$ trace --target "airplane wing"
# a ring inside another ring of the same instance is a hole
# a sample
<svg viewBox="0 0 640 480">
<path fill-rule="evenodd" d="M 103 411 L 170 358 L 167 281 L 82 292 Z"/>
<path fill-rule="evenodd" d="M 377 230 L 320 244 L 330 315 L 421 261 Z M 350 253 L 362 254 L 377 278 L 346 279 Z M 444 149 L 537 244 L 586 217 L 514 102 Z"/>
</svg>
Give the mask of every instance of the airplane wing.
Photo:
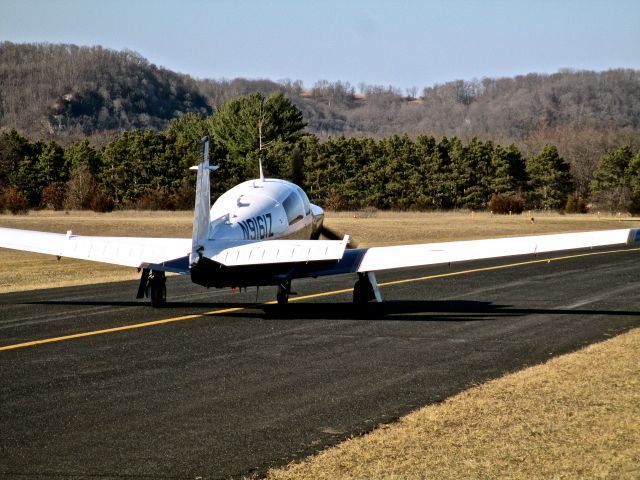
<svg viewBox="0 0 640 480">
<path fill-rule="evenodd" d="M 355 272 L 371 272 L 415 266 L 420 266 L 558 251 L 640 243 L 640 229 L 617 229 L 612 230 L 517 237 L 391 246 L 346 250 L 348 235 L 341 241 L 330 240 L 211 241 L 206 243 L 202 253 L 207 259 L 227 267 L 256 266 L 284 263 L 308 265 L 299 271 L 305 276 L 319 276 Z M 76 235 L 70 231 L 64 234 L 5 228 L 0 228 L 0 247 L 138 268 L 148 268 L 186 274 L 190 273 L 188 259 L 192 246 L 192 238 L 113 237 Z M 335 262 L 335 266 L 327 268 L 326 262 Z M 317 270 L 313 266 L 314 261 L 321 264 Z"/>
<path fill-rule="evenodd" d="M 150 284 L 152 305 L 159 306 L 164 303 L 164 275 L 150 277 L 149 272 L 171 272 L 191 275 L 192 281 L 205 286 L 253 285 L 274 284 L 290 286 L 292 278 L 313 277 L 357 272 L 359 279 L 354 288 L 354 301 L 358 303 L 372 299 L 381 302 L 381 296 L 374 273 L 383 270 L 540 253 L 640 243 L 640 229 L 627 229 L 436 243 L 380 247 L 347 250 L 348 235 L 342 241 L 334 240 L 205 241 L 194 251 L 193 239 L 183 238 L 106 237 L 74 235 L 71 231 L 63 234 L 4 228 L 0 228 L 0 247 L 139 268 L 143 270 L 137 297 L 141 298 Z M 155 282 L 158 277 L 160 286 Z"/>
<path fill-rule="evenodd" d="M 282 263 L 304 263 L 317 261 L 348 260 L 352 263 L 348 271 L 363 272 L 511 256 L 614 245 L 622 245 L 640 242 L 640 229 L 618 229 L 613 230 L 474 240 L 364 248 L 345 251 L 348 237 L 340 241 L 328 240 L 215 241 L 210 242 L 203 253 L 209 259 L 228 267 Z M 0 247 L 139 268 L 186 257 L 190 253 L 192 238 L 180 238 L 80 236 L 70 231 L 64 234 L 7 228 L 0 228 Z"/>
<path fill-rule="evenodd" d="M 405 267 L 431 265 L 512 256 L 619 245 L 628 245 L 640 242 L 640 229 L 618 229 L 612 230 L 502 238 L 395 246 L 375 247 L 364 249 L 354 272 L 371 272 Z"/>
<path fill-rule="evenodd" d="M 153 264 L 159 269 L 181 273 L 188 273 L 188 256 L 191 249 L 191 238 L 161 238 L 85 236 L 75 235 L 71 230 L 64 234 L 5 228 L 0 228 L 0 247 L 31 252 L 106 263 L 138 268 L 145 268 Z M 179 259 L 184 259 L 180 267 L 171 267 L 171 262 Z M 162 264 L 168 264 L 166 268 L 162 268 Z"/>
</svg>

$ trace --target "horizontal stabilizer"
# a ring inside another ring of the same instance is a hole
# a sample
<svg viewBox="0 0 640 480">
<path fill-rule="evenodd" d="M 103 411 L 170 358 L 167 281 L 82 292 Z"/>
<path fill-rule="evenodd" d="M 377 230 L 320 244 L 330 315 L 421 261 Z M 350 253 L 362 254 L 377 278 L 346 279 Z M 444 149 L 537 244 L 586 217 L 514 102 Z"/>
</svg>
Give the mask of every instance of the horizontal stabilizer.
<svg viewBox="0 0 640 480">
<path fill-rule="evenodd" d="M 342 240 L 338 241 L 332 240 L 279 240 L 257 241 L 230 241 L 220 240 L 207 242 L 202 256 L 226 266 L 263 265 L 281 263 L 301 263 L 338 260 L 342 259 L 348 242 L 348 235 Z"/>
</svg>

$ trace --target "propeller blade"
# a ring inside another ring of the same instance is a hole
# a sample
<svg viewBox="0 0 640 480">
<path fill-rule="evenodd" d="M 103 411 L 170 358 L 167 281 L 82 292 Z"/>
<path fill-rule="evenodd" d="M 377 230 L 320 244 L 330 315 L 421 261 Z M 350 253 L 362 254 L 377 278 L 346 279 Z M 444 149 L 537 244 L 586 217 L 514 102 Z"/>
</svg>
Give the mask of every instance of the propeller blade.
<svg viewBox="0 0 640 480">
<path fill-rule="evenodd" d="M 323 225 L 320 230 L 320 234 L 329 240 L 342 240 L 344 237 L 344 233 L 331 229 Z M 349 241 L 346 248 L 357 248 L 358 243 L 350 237 Z"/>
</svg>

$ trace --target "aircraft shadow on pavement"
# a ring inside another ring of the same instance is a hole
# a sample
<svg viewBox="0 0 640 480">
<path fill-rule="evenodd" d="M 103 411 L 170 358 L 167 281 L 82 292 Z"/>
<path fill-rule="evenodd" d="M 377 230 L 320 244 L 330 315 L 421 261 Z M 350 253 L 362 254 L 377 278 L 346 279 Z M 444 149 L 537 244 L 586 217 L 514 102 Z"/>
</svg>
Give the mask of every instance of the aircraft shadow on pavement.
<svg viewBox="0 0 640 480">
<path fill-rule="evenodd" d="M 486 321 L 534 315 L 568 315 L 585 316 L 594 315 L 617 316 L 640 316 L 640 312 L 587 309 L 539 309 L 521 308 L 489 302 L 460 300 L 428 301 L 413 300 L 409 301 L 390 301 L 377 304 L 355 305 L 351 303 L 335 304 L 314 304 L 292 303 L 281 309 L 276 305 L 263 305 L 259 307 L 267 318 L 292 319 L 338 319 L 361 320 L 411 321 Z M 244 311 L 230 314 L 249 318 L 251 312 Z M 261 316 L 258 311 L 256 316 Z"/>
<path fill-rule="evenodd" d="M 178 302 L 167 302 L 165 307 L 153 312 L 164 312 L 168 315 L 203 314 L 217 315 L 215 310 L 239 308 L 239 310 L 220 314 L 226 317 L 243 318 L 306 320 L 371 320 L 404 321 L 484 321 L 535 315 L 564 315 L 587 316 L 595 315 L 617 317 L 640 316 L 640 312 L 634 311 L 583 309 L 562 309 L 520 308 L 515 306 L 496 304 L 491 302 L 456 300 L 422 301 L 418 299 L 407 301 L 389 301 L 359 305 L 348 302 L 340 303 L 302 303 L 292 302 L 285 306 L 260 303 L 244 303 Z M 20 302 L 25 304 L 44 305 L 53 305 L 121 307 L 137 307 L 150 308 L 147 302 L 126 301 L 55 300 Z"/>
</svg>

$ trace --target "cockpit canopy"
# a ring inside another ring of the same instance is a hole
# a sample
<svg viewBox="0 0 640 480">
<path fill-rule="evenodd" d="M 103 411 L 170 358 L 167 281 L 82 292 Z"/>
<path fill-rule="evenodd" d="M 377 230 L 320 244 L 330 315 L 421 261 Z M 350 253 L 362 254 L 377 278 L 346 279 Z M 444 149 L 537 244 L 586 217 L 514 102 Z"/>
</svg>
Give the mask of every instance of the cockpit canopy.
<svg viewBox="0 0 640 480">
<path fill-rule="evenodd" d="M 251 180 L 238 185 L 221 195 L 211 208 L 212 218 L 216 218 L 218 212 L 229 212 L 232 216 L 242 217 L 245 210 L 264 210 L 280 205 L 284 208 L 289 225 L 293 225 L 311 213 L 311 207 L 308 197 L 302 189 L 293 183 L 277 179 L 265 179 L 264 181 L 258 180 Z"/>
<path fill-rule="evenodd" d="M 282 202 L 284 208 L 286 213 L 289 225 L 291 225 L 301 220 L 310 213 L 310 203 L 307 196 L 302 189 L 294 185 L 294 188 Z"/>
</svg>

